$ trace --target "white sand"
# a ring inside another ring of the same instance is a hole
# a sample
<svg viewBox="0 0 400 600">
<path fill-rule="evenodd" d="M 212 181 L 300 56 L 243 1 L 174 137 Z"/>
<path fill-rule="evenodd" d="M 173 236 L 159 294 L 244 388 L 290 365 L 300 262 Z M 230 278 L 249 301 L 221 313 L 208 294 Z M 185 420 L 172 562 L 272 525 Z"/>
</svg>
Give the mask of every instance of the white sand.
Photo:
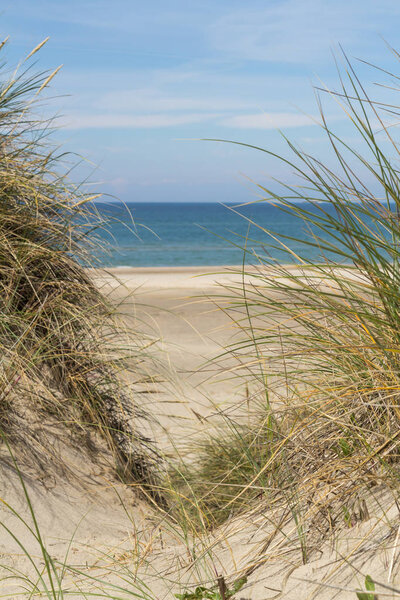
<svg viewBox="0 0 400 600">
<path fill-rule="evenodd" d="M 318 581 L 352 588 L 363 580 L 351 564 L 385 582 L 392 559 L 396 565 L 399 550 L 390 548 L 375 555 L 373 550 L 365 565 L 357 550 L 373 524 L 373 519 L 346 531 L 335 545 L 326 544 L 306 565 L 302 565 L 296 529 L 293 524 L 266 545 L 266 541 L 274 529 L 267 515 L 257 514 L 239 519 L 197 543 L 196 560 L 178 535 L 173 532 L 162 518 L 130 491 L 117 486 L 107 460 L 102 464 L 85 452 L 68 449 L 68 440 L 64 440 L 63 451 L 71 468 L 79 472 L 85 485 L 82 489 L 55 477 L 52 490 L 27 478 L 28 487 L 50 552 L 61 561 L 76 526 L 83 517 L 71 547 L 70 562 L 93 565 L 99 552 L 106 551 L 108 556 L 100 561 L 103 566 L 86 571 L 93 576 L 107 576 L 106 565 L 116 560 L 120 569 L 128 568 L 130 575 L 137 569 L 150 587 L 154 598 L 173 598 L 174 593 L 182 592 L 181 584 L 215 578 L 217 573 L 228 575 L 239 571 L 258 555 L 264 563 L 250 578 L 248 587 L 239 592 L 237 599 L 265 600 L 282 593 L 285 600 L 306 600 L 318 588 L 310 582 Z M 233 359 L 228 360 L 222 373 L 213 362 L 204 370 L 204 363 L 213 359 L 238 333 L 231 319 L 216 306 L 216 297 L 221 291 L 216 282 L 226 285 L 240 285 L 241 277 L 230 268 L 121 269 L 94 273 L 99 286 L 120 301 L 127 321 L 135 326 L 138 322 L 149 335 L 160 340 L 150 351 L 162 367 L 149 362 L 147 369 L 163 375 L 167 382 L 147 396 L 147 407 L 154 419 L 152 431 L 164 451 L 172 451 L 172 445 L 182 446 L 207 425 L 208 420 L 219 408 L 236 407 L 243 403 L 246 393 L 245 382 L 227 377 L 226 370 L 236 366 Z M 32 568 L 15 542 L 3 531 L 0 535 L 1 563 L 7 562 L 16 568 L 32 572 Z M 28 515 L 17 477 L 10 472 L 5 474 L 1 495 L 24 515 Z M 9 525 L 33 554 L 38 554 L 37 544 L 24 526 L 4 506 L 1 510 L 2 521 Z M 384 539 L 397 517 L 397 509 L 391 508 L 389 499 L 381 499 L 388 510 L 387 517 L 377 526 L 375 538 Z M 319 590 L 319 598 L 356 599 L 353 591 L 339 592 L 327 587 Z M 0 580 L 0 589 L 4 594 L 14 583 Z M 161 571 L 165 574 L 165 581 L 153 576 Z M 127 510 L 122 509 L 121 498 Z"/>
<path fill-rule="evenodd" d="M 228 300 L 221 298 L 222 286 L 241 286 L 240 267 L 200 267 L 192 268 L 182 267 L 173 269 L 165 268 L 111 269 L 108 273 L 96 273 L 98 284 L 105 292 L 112 291 L 113 298 L 124 299 L 123 310 L 130 325 L 140 328 L 159 341 L 151 352 L 164 366 L 162 372 L 169 381 L 159 389 L 157 394 L 151 396 L 151 412 L 163 426 L 165 435 L 156 434 L 158 441 L 163 443 L 165 449 L 171 442 L 182 443 L 193 435 L 193 426 L 197 426 L 197 421 L 208 417 L 227 405 L 240 407 L 246 396 L 246 382 L 234 377 L 230 370 L 239 364 L 231 358 L 216 358 L 225 352 L 225 347 L 237 337 L 238 329 L 234 322 L 221 308 L 229 304 Z"/>
</svg>

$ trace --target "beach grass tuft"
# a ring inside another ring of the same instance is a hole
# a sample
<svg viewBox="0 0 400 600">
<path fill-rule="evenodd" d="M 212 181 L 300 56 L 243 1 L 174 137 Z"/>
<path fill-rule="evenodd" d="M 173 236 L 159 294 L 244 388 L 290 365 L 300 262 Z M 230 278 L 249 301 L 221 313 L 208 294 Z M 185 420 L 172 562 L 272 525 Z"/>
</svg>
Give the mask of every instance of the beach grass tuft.
<svg viewBox="0 0 400 600">
<path fill-rule="evenodd" d="M 274 181 L 274 187 L 257 186 L 263 202 L 269 202 L 285 215 L 295 216 L 308 237 L 279 236 L 247 218 L 253 235 L 242 247 L 253 266 L 236 270 L 243 283 L 225 288 L 221 293 L 225 309 L 230 299 L 233 317 L 242 333 L 242 341 L 234 345 L 235 354 L 242 358 L 236 371 L 246 380 L 258 381 L 261 391 L 252 400 L 253 424 L 244 426 L 242 421 L 225 416 L 225 426 L 218 425 L 208 441 L 200 445 L 199 458 L 191 475 L 182 477 L 186 497 L 200 499 L 201 511 L 211 526 L 250 510 L 273 511 L 280 507 L 276 533 L 281 532 L 285 521 L 295 523 L 295 536 L 303 562 L 308 562 L 323 541 L 370 519 L 376 498 L 385 493 L 394 498 L 399 492 L 400 436 L 400 181 L 397 163 L 400 149 L 393 130 L 387 121 L 388 114 L 399 114 L 394 101 L 390 108 L 370 98 L 350 61 L 343 54 L 343 69 L 339 73 L 340 90 L 328 92 L 343 110 L 357 139 L 353 147 L 329 125 L 319 96 L 319 126 L 332 150 L 333 163 L 325 164 L 284 137 L 289 154 L 279 157 L 271 150 L 233 142 L 275 158 L 288 167 L 297 178 L 295 185 Z M 316 262 L 307 258 L 310 246 L 320 256 Z M 287 257 L 278 262 L 270 256 L 277 250 Z M 264 250 L 251 250 L 258 230 L 256 247 Z"/>
<path fill-rule="evenodd" d="M 72 597 L 149 598 L 161 597 L 151 586 L 165 586 L 161 593 L 179 598 L 228 598 L 242 591 L 256 570 L 270 560 L 296 566 L 314 558 L 324 543 L 365 523 L 391 497 L 396 506 L 399 491 L 400 437 L 400 181 L 396 160 L 400 150 L 385 120 L 385 107 L 369 98 L 346 56 L 340 91 L 330 93 L 342 106 L 360 140 L 354 150 L 329 127 L 322 108 L 320 126 L 332 148 L 336 165 L 325 165 L 286 139 L 292 158 L 280 157 L 265 149 L 255 148 L 284 162 L 299 176 L 299 185 L 281 184 L 281 192 L 259 186 L 264 199 L 286 214 L 295 215 L 309 232 L 308 239 L 279 236 L 251 222 L 258 229 L 264 251 L 255 253 L 246 242 L 242 252 L 251 255 L 253 266 L 237 269 L 241 284 L 231 283 L 219 292 L 243 337 L 227 350 L 239 359 L 234 374 L 255 389 L 245 398 L 246 414 L 219 411 L 184 455 L 168 456 L 169 468 L 157 475 L 157 452 L 134 426 L 141 409 L 123 373 L 139 371 L 144 351 L 137 336 L 119 321 L 114 303 L 95 286 L 89 271 L 98 242 L 92 232 L 107 225 L 93 202 L 96 196 L 71 183 L 62 169 L 64 156 L 51 149 L 47 139 L 53 123 L 33 116 L 37 96 L 50 82 L 55 72 L 31 75 L 29 69 L 16 74 L 0 88 L 0 418 L 4 455 L 18 476 L 30 521 L 4 502 L 11 514 L 23 523 L 37 544 L 39 559 L 34 559 L 4 522 L 0 523 L 30 564 L 33 577 L 10 568 L 4 577 L 21 586 L 28 597 L 38 594 L 50 598 Z M 44 464 L 48 456 L 35 426 L 39 420 L 61 424 L 89 445 L 91 432 L 106 440 L 115 457 L 122 480 L 141 484 L 153 504 L 164 509 L 151 516 L 150 532 L 128 532 L 132 548 L 103 553 L 101 567 L 76 566 L 53 559 L 44 541 L 19 463 L 25 458 Z M 397 534 L 385 509 L 376 522 L 387 520 L 390 533 L 372 542 L 374 527 L 364 538 L 356 536 L 356 547 L 375 552 Z M 237 564 L 229 541 L 254 526 L 250 533 L 259 540 Z M 293 252 L 291 244 L 318 250 L 321 260 L 312 263 L 299 251 Z M 269 257 L 268 246 L 286 252 L 289 261 L 278 263 Z M 157 572 L 150 560 L 152 546 L 165 561 Z M 365 597 L 375 596 L 375 579 L 365 579 Z M 218 556 L 223 541 L 231 552 L 233 561 Z M 394 552 L 388 569 L 391 577 L 396 569 Z M 230 574 L 224 572 L 225 564 L 235 565 Z M 357 167 L 369 176 L 362 178 Z"/>
<path fill-rule="evenodd" d="M 81 184 L 74 184 L 68 157 L 50 142 L 55 120 L 38 117 L 40 96 L 56 72 L 33 74 L 25 60 L 9 79 L 4 79 L 0 86 L 0 425 L 11 443 L 33 463 L 54 462 L 57 457 L 45 450 L 52 446 L 37 438 L 44 420 L 53 419 L 73 431 L 85 445 L 91 433 L 106 439 L 115 456 L 119 470 L 126 478 L 144 482 L 151 480 L 151 454 L 145 450 L 146 441 L 133 424 L 140 411 L 127 379 L 121 377 L 122 371 L 133 371 L 138 380 L 138 364 L 143 360 L 140 350 L 145 344 L 138 333 L 130 331 L 117 317 L 115 303 L 95 285 L 87 268 L 96 266 L 96 253 L 106 250 L 96 231 L 107 227 L 107 218 L 97 210 L 94 200 L 100 195 L 87 192 Z M 41 43 L 27 58 L 41 49 Z"/>
</svg>

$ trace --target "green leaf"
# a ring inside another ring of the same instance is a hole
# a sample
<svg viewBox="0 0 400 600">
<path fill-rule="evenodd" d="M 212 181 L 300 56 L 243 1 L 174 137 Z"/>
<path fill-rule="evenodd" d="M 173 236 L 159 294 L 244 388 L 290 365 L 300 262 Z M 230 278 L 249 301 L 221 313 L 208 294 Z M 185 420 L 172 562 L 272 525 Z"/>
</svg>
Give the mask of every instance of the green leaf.
<svg viewBox="0 0 400 600">
<path fill-rule="evenodd" d="M 339 445 L 343 455 L 345 456 L 349 456 L 351 453 L 351 448 L 349 444 L 344 438 L 340 438 L 339 441 Z"/>
<path fill-rule="evenodd" d="M 173 594 L 179 600 L 222 600 L 221 596 L 219 592 L 212 588 L 207 588 L 203 586 L 198 586 L 193 593 L 188 591 L 182 594 Z M 237 592 L 241 589 L 247 581 L 247 577 L 242 577 L 234 582 L 231 589 L 227 590 L 225 595 L 227 599 L 231 598 Z"/>
<path fill-rule="evenodd" d="M 234 582 L 233 585 L 232 590 L 229 590 L 227 594 L 227 598 L 229 598 L 231 597 L 242 588 L 247 581 L 247 577 L 242 577 Z"/>
<path fill-rule="evenodd" d="M 370 576 L 368 574 L 365 579 L 365 586 L 366 590 L 371 591 L 375 591 L 375 586 L 374 582 Z"/>
<path fill-rule="evenodd" d="M 376 600 L 376 598 L 375 594 L 373 594 L 365 592 L 356 592 L 356 593 L 358 600 Z M 371 591 L 374 592 L 375 590 L 375 586 L 374 582 L 368 574 L 365 579 L 365 587 L 367 591 Z"/>
<path fill-rule="evenodd" d="M 343 506 L 342 508 L 344 515 L 344 519 L 346 523 L 350 528 L 351 526 L 351 516 L 349 511 L 347 507 Z"/>
</svg>

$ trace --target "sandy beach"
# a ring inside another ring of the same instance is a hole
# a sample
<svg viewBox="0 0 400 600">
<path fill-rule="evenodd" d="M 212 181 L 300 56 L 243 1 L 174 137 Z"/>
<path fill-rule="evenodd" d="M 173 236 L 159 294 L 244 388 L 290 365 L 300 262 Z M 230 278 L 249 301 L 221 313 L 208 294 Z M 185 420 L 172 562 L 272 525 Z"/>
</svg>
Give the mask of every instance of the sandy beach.
<svg viewBox="0 0 400 600">
<path fill-rule="evenodd" d="M 90 272 L 99 288 L 112 297 L 129 326 L 137 327 L 152 340 L 147 367 L 150 377 L 159 379 L 138 387 L 140 403 L 148 412 L 148 434 L 166 456 L 176 448 L 183 448 L 209 426 L 208 419 L 215 416 L 222 409 L 233 406 L 237 411 L 246 398 L 245 383 L 236 381 L 229 372 L 236 362 L 231 359 L 225 361 L 225 369 L 213 363 L 237 332 L 232 320 L 221 308 L 220 285 L 240 284 L 240 277 L 230 268 L 205 268 L 173 269 L 123 269 Z M 65 478 L 65 474 L 46 476 L 44 485 L 35 482 L 36 475 L 29 481 L 28 489 L 37 514 L 42 533 L 57 559 L 61 561 L 72 537 L 71 558 L 76 563 L 93 561 L 98 552 L 109 552 L 112 547 L 114 556 L 123 555 L 132 548 L 132 522 L 139 535 L 141 547 L 148 547 L 146 558 L 154 569 L 164 570 L 167 564 L 178 569 L 186 548 L 172 536 L 165 549 L 158 536 L 158 517 L 149 505 L 133 496 L 131 491 L 116 481 L 112 471 L 112 459 L 106 452 L 100 461 L 99 454 L 89 455 L 82 449 L 70 446 L 70 440 L 61 436 L 57 441 L 57 446 L 72 473 L 77 474 L 77 480 Z M 3 496 L 11 506 L 25 514 L 24 497 L 20 495 L 18 477 L 13 475 L 2 481 Z M 16 543 L 4 538 L 0 543 L 0 553 L 7 554 L 11 568 L 29 569 L 29 564 Z M 26 538 L 26 526 L 5 510 L 4 521 L 20 538 Z M 39 551 L 34 537 L 29 535 L 25 543 L 30 553 L 35 556 Z M 49 445 L 54 444 L 54 433 L 50 424 L 48 433 Z M 154 588 L 161 593 L 165 593 L 161 580 Z M 180 573 L 183 582 L 191 574 Z M 226 543 L 221 543 L 221 552 L 226 553 Z M 231 559 L 226 558 L 228 567 L 232 568 Z M 178 578 L 171 590 L 178 589 Z M 168 541 L 167 530 L 164 535 Z"/>
<path fill-rule="evenodd" d="M 394 34 L 395 12 L 389 5 L 370 14 L 359 1 L 345 8 L 277 1 L 273 3 L 186 3 L 79 3 L 80 8 L 44 1 L 37 7 L 23 0 L 5 7 L 1 89 L 0 322 L 0 599 L 96 600 L 400 600 L 400 178 L 397 159 L 400 145 L 391 130 L 397 103 L 389 99 L 396 73 L 373 43 L 374 32 Z M 303 90 L 301 80 L 315 66 L 321 66 L 329 87 Z M 337 37 L 331 68 L 323 58 Z M 37 55 L 47 43 L 44 64 L 36 70 Z M 295 89 L 300 111 L 288 103 Z M 56 98 L 54 117 L 45 103 Z M 400 55 L 389 45 L 391 61 Z"/>
<path fill-rule="evenodd" d="M 237 362 L 232 356 L 221 362 L 217 357 L 238 335 L 237 327 L 225 310 L 229 300 L 221 295 L 222 287 L 241 285 L 240 268 L 183 268 L 121 269 L 90 272 L 99 288 L 111 296 L 128 324 L 145 332 L 150 342 L 147 367 L 151 381 L 138 387 L 139 399 L 149 413 L 148 432 L 166 457 L 180 452 L 208 427 L 218 425 L 218 412 L 224 410 L 233 416 L 240 413 L 240 407 L 257 400 L 257 389 L 248 388 L 248 381 L 231 376 Z M 107 564 L 112 560 L 131 573 L 137 570 L 151 588 L 155 598 L 173 598 L 173 593 L 200 580 L 211 581 L 206 565 L 200 562 L 196 573 L 191 569 L 192 561 L 187 544 L 149 505 L 116 480 L 112 468 L 112 458 L 105 453 L 89 454 L 82 449 L 72 446 L 69 438 L 57 439 L 57 446 L 68 466 L 80 482 L 54 474 L 40 482 L 28 478 L 28 488 L 44 538 L 56 559 L 62 561 L 70 545 L 70 561 L 96 576 L 108 578 Z M 274 596 L 274 590 L 283 590 L 287 599 L 305 598 L 318 587 L 312 581 L 335 581 L 346 564 L 337 558 L 350 552 L 368 532 L 369 522 L 359 524 L 354 541 L 345 534 L 337 539 L 335 552 L 327 542 L 317 560 L 302 566 L 295 525 L 288 526 L 269 551 L 271 557 L 266 564 L 255 571 L 241 597 L 251 600 L 263 600 Z M 219 573 L 239 573 L 257 556 L 262 559 L 269 532 L 274 536 L 275 526 L 260 511 L 234 519 L 197 542 L 204 553 L 210 552 L 211 564 L 218 564 Z M 27 536 L 25 523 L 3 509 L 3 521 L 21 539 L 32 556 L 39 555 L 37 541 L 31 534 Z M 16 543 L 4 538 L 0 542 L 0 549 L 11 568 L 29 571 L 31 565 Z M 13 474 L 2 480 L 3 497 L 22 514 L 26 512 L 17 477 Z M 372 563 L 377 574 L 383 574 L 385 562 L 380 555 Z M 379 498 L 377 502 L 385 502 L 391 515 L 396 510 L 389 498 Z M 324 588 L 320 598 L 332 598 L 330 588 Z M 355 595 L 351 591 L 342 593 L 341 598 L 350 600 Z M 48 436 L 49 444 L 55 444 L 50 422 Z M 136 554 L 132 552 L 133 535 L 138 549 Z M 152 573 L 164 573 L 166 578 L 154 577 Z M 353 573 L 345 571 L 349 582 Z"/>
<path fill-rule="evenodd" d="M 183 444 L 197 434 L 221 411 L 229 411 L 230 416 L 240 415 L 243 409 L 246 415 L 263 395 L 263 387 L 257 383 L 253 370 L 247 377 L 239 366 L 247 361 L 246 352 L 233 351 L 237 342 L 246 338 L 237 321 L 248 324 L 246 312 L 237 302 L 242 294 L 243 286 L 256 285 L 257 281 L 251 276 L 258 272 L 257 267 L 247 267 L 244 276 L 242 266 L 206 266 L 202 267 L 186 267 L 118 268 L 92 272 L 96 285 L 117 304 L 128 326 L 145 333 L 153 344 L 150 351 L 149 374 L 159 373 L 161 380 L 141 402 L 153 417 L 154 428 L 151 434 L 166 452 L 170 445 Z M 301 272 L 297 265 L 284 265 L 287 271 Z M 257 327 L 258 317 L 252 315 L 252 325 Z M 275 352 L 272 346 L 265 352 Z M 264 267 L 262 273 L 266 276 L 268 271 Z M 270 290 L 270 294 L 281 294 Z M 265 324 L 261 319 L 260 323 L 263 328 Z M 261 284 L 266 285 L 267 277 Z"/>
<path fill-rule="evenodd" d="M 221 357 L 226 351 L 226 347 L 236 339 L 239 333 L 236 324 L 225 310 L 230 303 L 227 288 L 242 285 L 241 267 L 205 267 L 156 268 L 121 268 L 95 273 L 96 284 L 107 293 L 111 293 L 114 301 L 122 302 L 122 312 L 130 326 L 139 328 L 157 342 L 150 354 L 160 362 L 165 380 L 163 385 L 151 397 L 151 412 L 165 429 L 162 443 L 182 441 L 193 435 L 193 426 L 217 412 L 230 406 L 239 411 L 248 391 L 245 382 L 233 377 L 229 371 L 237 366 L 237 361 L 231 357 Z"/>
</svg>

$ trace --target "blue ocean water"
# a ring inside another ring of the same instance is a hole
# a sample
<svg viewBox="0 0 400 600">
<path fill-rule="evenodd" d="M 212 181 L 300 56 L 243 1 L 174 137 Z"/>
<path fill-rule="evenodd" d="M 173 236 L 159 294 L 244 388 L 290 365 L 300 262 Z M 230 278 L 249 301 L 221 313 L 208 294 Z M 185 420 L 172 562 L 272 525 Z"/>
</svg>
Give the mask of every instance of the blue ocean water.
<svg viewBox="0 0 400 600">
<path fill-rule="evenodd" d="M 264 230 L 271 230 L 278 236 L 292 236 L 305 240 L 310 239 L 310 233 L 296 216 L 286 214 L 278 208 L 263 202 L 238 207 L 205 202 L 201 203 L 163 203 L 97 204 L 97 209 L 110 220 L 109 233 L 101 233 L 113 248 L 100 257 L 102 264 L 109 267 L 118 266 L 144 267 L 153 266 L 235 265 L 243 263 L 256 263 L 258 256 L 264 257 L 268 255 L 281 262 L 291 262 L 293 257 L 282 249 Z M 293 241 L 284 240 L 294 252 L 298 251 L 312 260 L 317 260 L 319 256 L 318 248 L 305 247 Z"/>
</svg>

